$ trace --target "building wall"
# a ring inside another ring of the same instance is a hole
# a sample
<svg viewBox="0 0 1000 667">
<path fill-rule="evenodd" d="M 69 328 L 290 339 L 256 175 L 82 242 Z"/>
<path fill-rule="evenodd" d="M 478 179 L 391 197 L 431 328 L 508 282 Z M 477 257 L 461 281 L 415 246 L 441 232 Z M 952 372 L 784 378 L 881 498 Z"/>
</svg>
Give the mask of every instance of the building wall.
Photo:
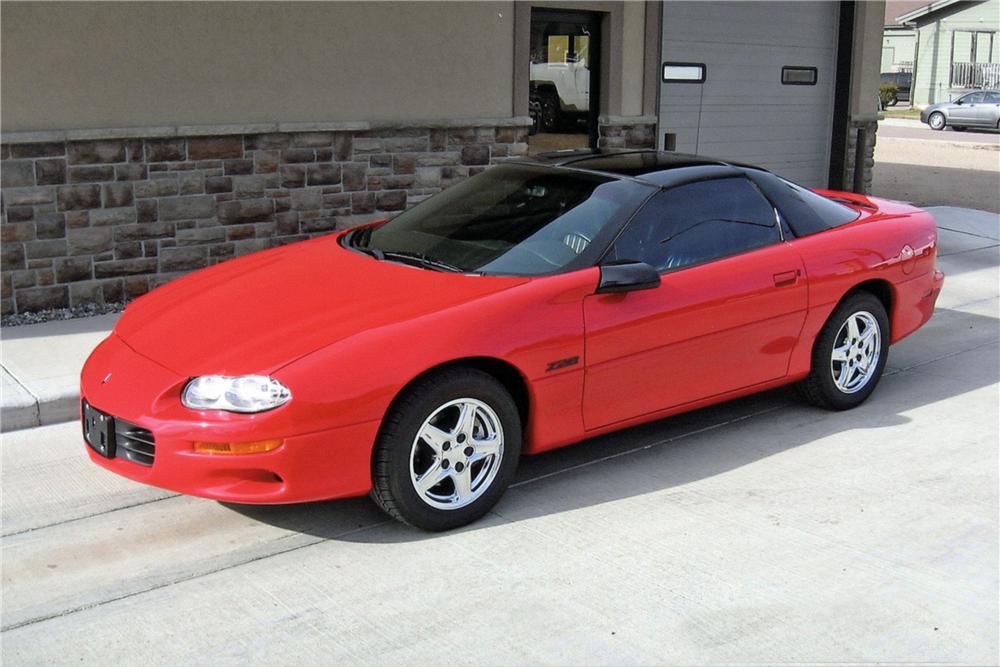
<svg viewBox="0 0 1000 667">
<path fill-rule="evenodd" d="M 265 134 L 4 144 L 0 150 L 4 208 L 0 246 L 3 314 L 122 301 L 136 297 L 178 275 L 233 257 L 390 216 L 483 169 L 494 160 L 526 153 L 527 129 L 521 126 L 384 127 L 320 132 L 274 132 Z"/>
<path fill-rule="evenodd" d="M 4 3 L 2 27 L 2 131 L 312 121 L 392 120 L 512 116 L 513 2 L 274 2 L 268 3 L 188 2 L 57 2 L 53 3 Z"/>
<path fill-rule="evenodd" d="M 950 88 L 952 33 L 957 30 L 976 30 L 997 31 L 993 41 L 992 62 L 1000 62 L 1000 0 L 987 0 L 983 2 L 962 2 L 934 13 L 925 18 L 917 19 L 918 60 L 913 88 L 914 105 L 921 106 L 952 99 L 963 91 Z M 963 62 L 969 59 L 956 54 L 956 61 Z"/>
<path fill-rule="evenodd" d="M 661 88 L 659 141 L 663 145 L 665 132 L 676 136 L 676 150 L 758 164 L 811 187 L 825 186 L 828 182 L 837 48 L 838 2 L 667 2 L 663 8 L 662 60 L 706 64 L 705 83 L 663 83 Z M 782 66 L 810 66 L 818 69 L 816 86 L 782 85 Z"/>
<path fill-rule="evenodd" d="M 912 65 L 915 52 L 916 36 L 914 31 L 906 29 L 902 30 L 886 28 L 883 34 L 883 52 L 880 72 L 894 72 L 899 71 L 901 65 Z"/>
</svg>

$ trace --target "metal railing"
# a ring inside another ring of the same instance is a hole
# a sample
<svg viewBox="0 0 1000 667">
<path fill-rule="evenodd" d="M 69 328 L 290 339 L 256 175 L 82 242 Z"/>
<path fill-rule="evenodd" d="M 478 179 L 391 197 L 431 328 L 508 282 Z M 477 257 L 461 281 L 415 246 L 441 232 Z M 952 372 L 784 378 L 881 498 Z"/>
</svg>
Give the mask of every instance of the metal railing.
<svg viewBox="0 0 1000 667">
<path fill-rule="evenodd" d="M 1000 63 L 982 63 L 956 62 L 951 65 L 950 87 L 955 88 L 995 88 L 1000 87 Z"/>
</svg>

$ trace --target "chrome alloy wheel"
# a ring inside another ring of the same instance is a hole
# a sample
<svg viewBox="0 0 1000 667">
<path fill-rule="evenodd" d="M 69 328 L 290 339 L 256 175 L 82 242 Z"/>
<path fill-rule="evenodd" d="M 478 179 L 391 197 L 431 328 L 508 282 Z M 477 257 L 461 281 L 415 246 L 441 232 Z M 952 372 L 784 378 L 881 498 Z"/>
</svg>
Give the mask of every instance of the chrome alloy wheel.
<svg viewBox="0 0 1000 667">
<path fill-rule="evenodd" d="M 504 451 L 504 437 L 502 425 L 496 412 L 484 402 L 470 398 L 458 398 L 438 407 L 423 423 L 414 439 L 410 454 L 410 479 L 420 499 L 432 507 L 445 510 L 455 510 L 471 504 L 489 489 L 499 471 Z"/>
<path fill-rule="evenodd" d="M 834 383 L 838 390 L 847 394 L 853 394 L 863 389 L 875 375 L 879 362 L 881 350 L 881 336 L 878 322 L 872 314 L 866 311 L 859 311 L 849 316 L 838 332 L 831 356 L 831 371 Z"/>
</svg>

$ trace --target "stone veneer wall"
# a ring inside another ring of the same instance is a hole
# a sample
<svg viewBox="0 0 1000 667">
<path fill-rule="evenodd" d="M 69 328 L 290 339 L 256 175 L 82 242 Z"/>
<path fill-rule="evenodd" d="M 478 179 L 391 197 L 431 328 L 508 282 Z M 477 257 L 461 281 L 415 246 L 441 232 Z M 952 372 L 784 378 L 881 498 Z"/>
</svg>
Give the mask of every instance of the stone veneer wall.
<svg viewBox="0 0 1000 667">
<path fill-rule="evenodd" d="M 126 301 L 184 273 L 240 255 L 334 231 L 398 212 L 501 159 L 527 153 L 527 124 L 514 119 L 512 124 L 378 129 L 359 123 L 360 129 L 232 134 L 182 137 L 63 140 L 28 143 L 6 137 L 0 149 L 2 182 L 1 257 L 3 315 L 52 308 Z"/>
<path fill-rule="evenodd" d="M 629 149 L 656 148 L 656 125 L 655 118 L 650 118 L 646 121 L 634 122 L 629 122 L 624 119 L 608 118 L 602 118 L 599 124 L 598 139 L 598 147 L 612 149 Z"/>
<path fill-rule="evenodd" d="M 862 148 L 863 163 L 860 167 L 862 171 L 862 187 L 859 194 L 872 194 L 873 171 L 875 162 L 874 155 L 877 138 L 878 122 L 874 121 L 852 121 L 848 128 L 844 166 L 844 190 L 854 190 L 856 165 L 858 130 L 861 129 L 865 130 L 865 144 Z"/>
</svg>

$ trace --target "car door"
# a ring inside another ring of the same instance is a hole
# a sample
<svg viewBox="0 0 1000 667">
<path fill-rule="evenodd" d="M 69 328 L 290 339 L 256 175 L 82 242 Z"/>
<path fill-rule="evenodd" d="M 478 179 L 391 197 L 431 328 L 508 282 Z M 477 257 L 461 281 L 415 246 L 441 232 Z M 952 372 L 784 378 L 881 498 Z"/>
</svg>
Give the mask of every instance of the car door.
<svg viewBox="0 0 1000 667">
<path fill-rule="evenodd" d="M 807 289 L 802 260 L 782 239 L 774 209 L 749 180 L 740 176 L 681 185 L 654 195 L 615 241 L 605 261 L 640 260 L 662 271 L 660 286 L 654 289 L 617 294 L 594 294 L 584 299 L 585 341 L 584 425 L 589 430 L 786 376 L 790 354 L 802 327 L 807 306 Z"/>
<path fill-rule="evenodd" d="M 982 125 L 986 124 L 987 120 L 984 114 L 988 112 L 984 103 L 985 99 L 985 93 L 979 91 L 965 95 L 960 100 L 961 104 L 956 103 L 949 110 L 949 124 L 962 126 L 973 125 Z"/>
<path fill-rule="evenodd" d="M 1000 92 L 987 92 L 984 103 L 984 107 L 988 110 L 987 125 L 1000 129 Z"/>
</svg>

